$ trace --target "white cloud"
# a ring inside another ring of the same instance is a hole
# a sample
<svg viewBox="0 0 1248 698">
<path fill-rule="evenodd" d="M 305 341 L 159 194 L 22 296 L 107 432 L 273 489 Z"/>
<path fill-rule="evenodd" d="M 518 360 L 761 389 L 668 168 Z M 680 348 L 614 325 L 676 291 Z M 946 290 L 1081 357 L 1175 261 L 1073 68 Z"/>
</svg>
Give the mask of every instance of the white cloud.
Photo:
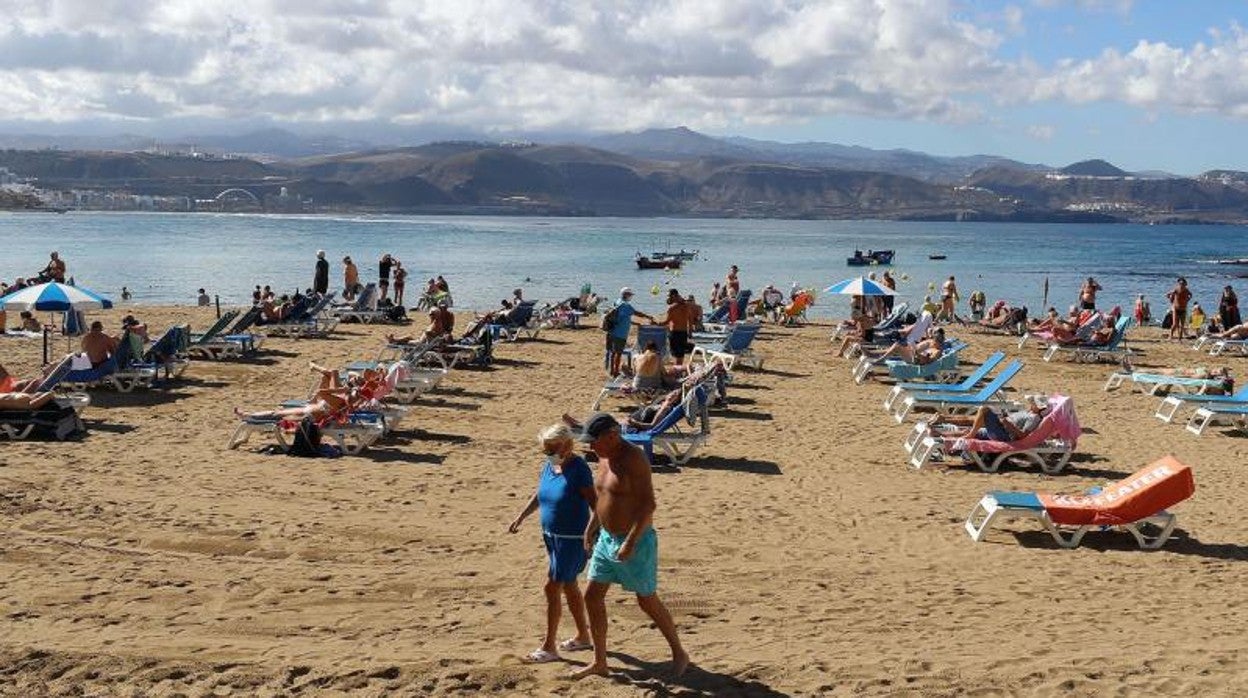
<svg viewBox="0 0 1248 698">
<path fill-rule="evenodd" d="M 1147 109 L 1166 109 L 1184 113 L 1213 113 L 1248 118 L 1248 83 L 1242 79 L 1248 72 L 1248 35 L 1236 24 L 1228 32 L 1210 31 L 1211 42 L 1198 42 L 1189 48 L 1175 47 L 1163 42 L 1139 41 L 1133 49 L 1123 54 L 1109 48 L 1093 59 L 1078 61 L 1063 61 L 1048 75 L 1034 84 L 1031 99 L 1039 101 L 1057 99 L 1078 103 L 1101 101 L 1119 102 Z"/>
<path fill-rule="evenodd" d="M 950 122 L 983 121 L 993 101 L 1118 101 L 1154 110 L 1210 111 L 1248 116 L 1248 41 L 1238 26 L 1187 49 L 1149 40 L 1124 53 L 1110 49 L 1091 59 L 1062 61 L 1051 67 L 1001 57 L 1007 36 L 1026 35 L 1025 12 L 1016 4 L 977 19 L 967 19 L 958 0 L 587 0 L 578 3 L 555 0 L 252 0 L 242 5 L 194 0 L 0 0 L 0 8 L 10 20 L 0 27 L 0 120 L 65 121 L 100 118 L 152 120 L 209 119 L 457 125 L 466 128 L 509 130 L 584 128 L 611 130 L 680 124 L 721 129 L 743 124 L 796 122 L 842 114 Z M 1076 0 L 1081 11 L 1131 10 L 1131 3 L 1119 0 Z M 1070 2 L 1037 0 L 1042 6 Z"/>
</svg>

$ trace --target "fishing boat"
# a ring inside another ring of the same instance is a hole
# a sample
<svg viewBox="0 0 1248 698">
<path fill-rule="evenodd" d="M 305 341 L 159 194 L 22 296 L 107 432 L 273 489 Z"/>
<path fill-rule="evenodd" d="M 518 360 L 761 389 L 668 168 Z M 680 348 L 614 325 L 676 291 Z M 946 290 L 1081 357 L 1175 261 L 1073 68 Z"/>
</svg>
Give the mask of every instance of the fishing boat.
<svg viewBox="0 0 1248 698">
<path fill-rule="evenodd" d="M 667 256 L 646 256 L 639 253 L 636 258 L 636 263 L 639 269 L 680 269 L 683 262 L 682 258 Z"/>
<path fill-rule="evenodd" d="M 946 260 L 947 256 L 944 254 L 930 254 L 928 257 L 929 260 Z"/>
<path fill-rule="evenodd" d="M 855 250 L 854 256 L 847 258 L 847 264 L 850 266 L 860 266 L 891 265 L 894 255 L 894 250 L 870 250 L 864 255 L 861 250 Z"/>
<path fill-rule="evenodd" d="M 685 261 L 690 261 L 696 259 L 699 250 L 688 251 L 683 248 L 677 252 L 665 251 L 654 251 L 650 253 L 650 259 L 676 258 Z"/>
</svg>

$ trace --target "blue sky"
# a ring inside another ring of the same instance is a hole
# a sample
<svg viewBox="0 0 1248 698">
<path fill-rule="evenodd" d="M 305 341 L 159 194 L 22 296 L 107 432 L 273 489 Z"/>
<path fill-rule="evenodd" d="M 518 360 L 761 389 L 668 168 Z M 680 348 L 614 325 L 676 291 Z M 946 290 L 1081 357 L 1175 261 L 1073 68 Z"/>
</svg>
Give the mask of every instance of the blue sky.
<svg viewBox="0 0 1248 698">
<path fill-rule="evenodd" d="M 240 6 L 200 0 L 0 0 L 9 20 L 0 27 L 0 129 L 9 132 L 122 132 L 166 137 L 191 123 L 203 134 L 267 125 L 369 140 L 454 134 L 507 138 L 516 134 L 625 131 L 683 126 L 714 135 L 738 135 L 784 141 L 818 140 L 879 148 L 905 148 L 945 155 L 995 154 L 1054 166 L 1099 156 L 1127 169 L 1193 174 L 1211 168 L 1248 169 L 1248 140 L 1241 135 L 1248 118 L 1248 3 L 1223 1 L 1103 0 L 596 0 L 253 0 Z"/>
</svg>

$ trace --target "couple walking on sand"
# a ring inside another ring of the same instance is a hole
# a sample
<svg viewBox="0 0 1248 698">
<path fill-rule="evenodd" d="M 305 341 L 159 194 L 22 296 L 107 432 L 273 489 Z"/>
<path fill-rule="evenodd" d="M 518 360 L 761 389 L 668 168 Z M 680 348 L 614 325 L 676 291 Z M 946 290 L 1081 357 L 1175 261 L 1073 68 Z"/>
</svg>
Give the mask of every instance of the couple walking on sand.
<svg viewBox="0 0 1248 698">
<path fill-rule="evenodd" d="M 551 426 L 538 436 L 547 457 L 536 492 L 508 529 L 514 534 L 526 518 L 540 507 L 544 538 L 549 558 L 548 580 L 545 589 L 547 604 L 547 629 L 543 646 L 526 657 L 531 663 L 560 660 L 558 650 L 588 649 L 592 639 L 593 663 L 569 675 L 576 680 L 591 675 L 608 675 L 606 593 L 613 583 L 635 593 L 639 607 L 650 617 L 668 642 L 672 653 L 672 675 L 679 676 L 688 668 L 689 658 L 682 646 L 671 614 L 657 595 L 658 541 L 651 522 L 656 508 L 650 465 L 642 450 L 623 439 L 617 420 L 609 414 L 600 412 L 590 416 L 583 426 L 580 441 L 587 442 L 599 458 L 596 474 L 574 451 L 572 432 L 566 425 Z M 577 625 L 578 635 L 556 645 L 562 592 Z M 588 557 L 588 584 L 583 600 L 576 580 Z M 586 609 L 590 637 L 586 638 Z"/>
</svg>

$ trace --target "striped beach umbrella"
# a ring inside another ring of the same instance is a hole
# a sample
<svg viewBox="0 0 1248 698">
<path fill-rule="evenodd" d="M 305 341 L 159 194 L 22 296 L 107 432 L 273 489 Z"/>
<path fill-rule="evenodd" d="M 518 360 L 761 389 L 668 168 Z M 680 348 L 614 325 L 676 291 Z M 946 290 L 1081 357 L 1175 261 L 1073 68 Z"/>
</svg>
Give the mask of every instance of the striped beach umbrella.
<svg viewBox="0 0 1248 698">
<path fill-rule="evenodd" d="M 33 311 L 59 312 L 73 310 L 107 309 L 112 307 L 112 302 L 104 296 L 84 288 L 55 282 L 50 282 L 31 286 L 0 297 L 0 308 L 8 312 Z"/>
<path fill-rule="evenodd" d="M 824 293 L 858 296 L 895 296 L 895 291 L 873 280 L 859 276 L 839 282 L 824 289 Z"/>
</svg>

